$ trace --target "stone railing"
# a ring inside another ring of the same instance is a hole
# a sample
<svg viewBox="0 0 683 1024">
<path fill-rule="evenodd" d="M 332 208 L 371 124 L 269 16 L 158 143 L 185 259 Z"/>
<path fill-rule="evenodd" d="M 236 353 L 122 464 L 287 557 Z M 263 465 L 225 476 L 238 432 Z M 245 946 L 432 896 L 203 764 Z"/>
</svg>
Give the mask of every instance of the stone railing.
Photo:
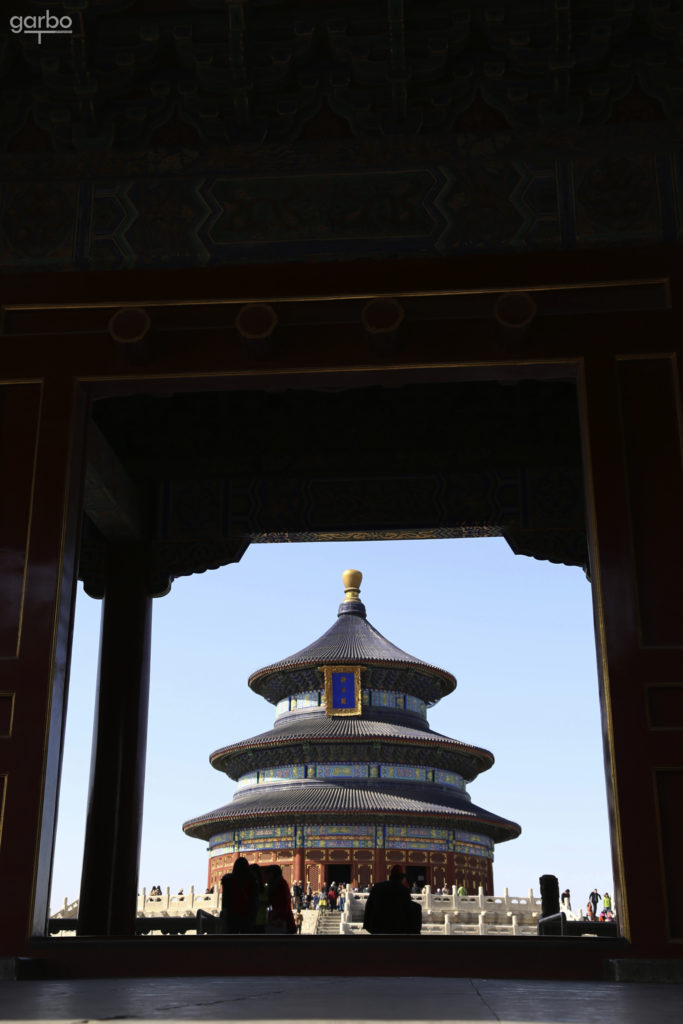
<svg viewBox="0 0 683 1024">
<path fill-rule="evenodd" d="M 433 893 L 428 885 L 421 894 L 413 894 L 412 898 L 422 906 L 422 934 L 476 934 L 535 935 L 541 912 L 541 899 L 533 896 L 533 890 L 529 890 L 528 897 L 511 897 L 506 887 L 502 896 L 485 896 L 483 888 L 479 888 L 477 895 L 460 896 Z M 340 932 L 347 934 L 363 933 L 362 920 L 368 893 L 351 893 L 341 915 Z"/>
<path fill-rule="evenodd" d="M 459 896 L 433 893 L 428 885 L 422 893 L 413 895 L 413 899 L 422 906 L 422 934 L 471 935 L 535 935 L 541 912 L 541 899 L 534 896 L 531 888 L 526 897 L 510 896 L 507 887 L 501 896 L 487 896 L 481 887 L 476 895 Z M 220 893 L 196 893 L 193 886 L 187 892 L 172 894 L 167 886 L 162 895 L 153 897 L 144 888 L 137 899 L 137 918 L 171 918 L 194 917 L 199 909 L 216 916 L 220 913 Z M 363 915 L 368 893 L 349 892 L 343 911 L 324 912 L 338 921 L 340 934 L 364 934 Z M 51 916 L 51 920 L 77 919 L 79 902 L 64 900 L 61 908 Z M 318 912 L 309 911 L 305 914 L 304 933 L 316 931 Z"/>
<path fill-rule="evenodd" d="M 137 916 L 192 916 L 196 914 L 197 910 L 201 909 L 213 914 L 219 914 L 221 896 L 220 891 L 212 893 L 196 893 L 193 885 L 187 892 L 172 894 L 167 886 L 161 896 L 152 896 L 143 888 L 137 900 Z"/>
<path fill-rule="evenodd" d="M 485 913 L 492 917 L 497 916 L 506 916 L 513 913 L 526 924 L 533 924 L 541 916 L 541 899 L 534 896 L 531 888 L 527 897 L 511 897 L 506 887 L 502 896 L 485 895 L 483 888 L 479 888 L 477 895 L 458 896 L 433 893 L 430 886 L 426 886 L 422 893 L 412 894 L 412 898 L 422 906 L 423 916 L 432 916 L 442 918 L 447 914 L 474 915 Z M 348 914 L 355 905 L 364 904 L 368 894 L 353 891 L 343 913 Z"/>
<path fill-rule="evenodd" d="M 218 914 L 220 910 L 220 893 L 196 893 L 192 885 L 186 893 L 172 894 L 167 886 L 161 896 L 151 895 L 143 888 L 137 899 L 137 917 L 188 916 L 194 916 L 199 908 L 213 914 Z M 78 900 L 70 901 L 65 898 L 59 911 L 51 914 L 51 919 L 57 919 L 78 918 Z"/>
</svg>

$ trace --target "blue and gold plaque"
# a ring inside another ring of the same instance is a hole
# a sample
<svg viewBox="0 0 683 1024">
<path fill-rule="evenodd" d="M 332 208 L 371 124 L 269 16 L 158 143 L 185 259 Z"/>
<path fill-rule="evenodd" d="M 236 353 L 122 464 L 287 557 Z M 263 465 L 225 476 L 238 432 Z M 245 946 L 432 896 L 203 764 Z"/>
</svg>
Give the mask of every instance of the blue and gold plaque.
<svg viewBox="0 0 683 1024">
<path fill-rule="evenodd" d="M 361 666 L 323 666 L 325 682 L 324 698 L 327 715 L 360 715 L 362 710 L 361 693 Z"/>
</svg>

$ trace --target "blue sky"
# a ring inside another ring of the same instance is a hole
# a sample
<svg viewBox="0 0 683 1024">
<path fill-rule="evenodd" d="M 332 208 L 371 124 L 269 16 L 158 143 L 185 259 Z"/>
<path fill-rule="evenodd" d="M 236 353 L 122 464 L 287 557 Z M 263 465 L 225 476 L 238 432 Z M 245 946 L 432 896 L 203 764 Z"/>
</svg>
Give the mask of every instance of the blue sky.
<svg viewBox="0 0 683 1024">
<path fill-rule="evenodd" d="M 206 887 L 207 855 L 205 844 L 182 834 L 183 821 L 229 802 L 235 784 L 208 764 L 212 750 L 271 728 L 276 709 L 246 687 L 250 672 L 307 646 L 334 622 L 343 593 L 341 571 L 355 567 L 364 573 L 361 594 L 370 622 L 391 641 L 415 656 L 453 672 L 459 687 L 427 713 L 434 730 L 493 751 L 496 764 L 467 787 L 474 802 L 521 824 L 522 837 L 496 846 L 494 877 L 496 894 L 508 887 L 512 895 L 538 894 L 539 875 L 558 874 L 561 888 L 571 887 L 575 909 L 595 886 L 602 892 L 613 889 L 590 585 L 581 570 L 514 555 L 500 537 L 479 539 L 252 545 L 238 564 L 175 581 L 170 595 L 154 601 L 150 713 L 140 886 Z M 52 897 L 52 909 L 79 891 L 93 717 L 101 605 L 79 590 Z"/>
</svg>

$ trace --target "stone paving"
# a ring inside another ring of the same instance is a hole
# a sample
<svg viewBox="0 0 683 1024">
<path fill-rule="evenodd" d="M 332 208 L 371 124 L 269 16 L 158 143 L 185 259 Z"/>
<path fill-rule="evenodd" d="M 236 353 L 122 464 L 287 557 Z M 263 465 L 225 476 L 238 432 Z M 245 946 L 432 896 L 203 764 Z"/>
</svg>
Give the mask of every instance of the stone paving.
<svg viewBox="0 0 683 1024">
<path fill-rule="evenodd" d="M 13 1024 L 24 1022 L 78 1024 L 113 1020 L 150 1021 L 217 1021 L 289 1024 L 392 1022 L 396 1024 L 419 1024 L 423 1022 L 507 1022 L 520 1024 L 680 1024 L 683 1020 L 683 989 L 680 985 L 426 978 L 360 978 L 320 977 L 305 978 L 186 978 L 0 982 L 0 1020 Z"/>
</svg>

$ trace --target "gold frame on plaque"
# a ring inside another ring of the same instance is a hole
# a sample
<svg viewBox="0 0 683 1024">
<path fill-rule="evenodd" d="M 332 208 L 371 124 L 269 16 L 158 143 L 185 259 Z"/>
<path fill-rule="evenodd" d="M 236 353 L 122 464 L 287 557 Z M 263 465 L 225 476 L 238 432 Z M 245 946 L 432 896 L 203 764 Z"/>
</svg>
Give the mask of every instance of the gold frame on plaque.
<svg viewBox="0 0 683 1024">
<path fill-rule="evenodd" d="M 325 680 L 324 696 L 326 715 L 331 716 L 339 716 L 360 715 L 362 711 L 361 682 L 361 666 L 354 666 L 343 665 L 339 666 L 321 666 Z M 341 708 L 332 708 L 332 679 L 333 673 L 353 674 L 354 682 L 355 707 L 347 709 Z"/>
</svg>

